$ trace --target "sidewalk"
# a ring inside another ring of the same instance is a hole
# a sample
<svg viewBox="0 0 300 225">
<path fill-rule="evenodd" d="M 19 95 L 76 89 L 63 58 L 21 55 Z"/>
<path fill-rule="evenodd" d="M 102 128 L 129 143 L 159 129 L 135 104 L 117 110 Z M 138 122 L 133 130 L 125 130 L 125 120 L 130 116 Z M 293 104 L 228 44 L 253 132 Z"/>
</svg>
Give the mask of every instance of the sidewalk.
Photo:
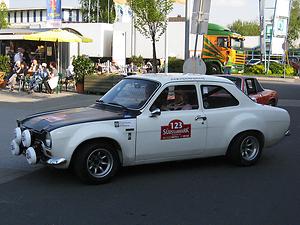
<svg viewBox="0 0 300 225">
<path fill-rule="evenodd" d="M 61 91 L 63 92 L 57 94 L 55 93 L 51 94 L 43 93 L 38 93 L 36 92 L 29 94 L 27 92 L 21 91 L 20 92 L 16 91 L 10 92 L 8 88 L 3 88 L 5 89 L 0 89 L 0 102 L 33 102 L 40 101 L 48 99 L 62 98 L 65 97 L 79 95 L 75 92 L 69 92 Z"/>
<path fill-rule="evenodd" d="M 260 81 L 278 82 L 294 83 L 299 83 L 300 85 L 300 80 L 298 76 L 295 76 L 295 78 L 282 78 L 266 77 L 256 76 L 256 78 Z"/>
</svg>

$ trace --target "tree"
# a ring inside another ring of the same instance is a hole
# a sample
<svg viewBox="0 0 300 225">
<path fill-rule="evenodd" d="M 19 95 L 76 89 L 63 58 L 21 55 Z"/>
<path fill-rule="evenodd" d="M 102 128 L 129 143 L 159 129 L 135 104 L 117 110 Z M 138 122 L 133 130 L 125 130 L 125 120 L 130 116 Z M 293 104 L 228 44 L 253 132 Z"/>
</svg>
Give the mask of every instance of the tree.
<svg viewBox="0 0 300 225">
<path fill-rule="evenodd" d="M 300 0 L 293 0 L 290 14 L 290 18 L 288 32 L 288 41 L 289 45 L 293 46 L 293 42 L 299 38 L 300 36 Z"/>
<path fill-rule="evenodd" d="M 153 64 L 154 72 L 157 73 L 157 66 L 156 47 L 156 43 L 164 33 L 167 27 L 167 15 L 172 11 L 174 0 L 129 0 L 128 2 L 132 9 L 135 19 L 134 27 L 143 35 L 147 38 L 151 40 L 152 44 L 153 56 Z"/>
<path fill-rule="evenodd" d="M 6 28 L 8 27 L 8 23 L 7 19 L 8 17 L 8 10 L 6 4 L 2 1 L 0 4 L 0 29 Z"/>
<path fill-rule="evenodd" d="M 236 20 L 238 21 L 234 21 L 231 25 L 228 25 L 228 28 L 235 32 L 244 36 L 256 36 L 260 35 L 260 27 L 258 22 L 256 21 L 246 21 Z"/>
<path fill-rule="evenodd" d="M 83 21 L 95 23 L 96 22 L 106 23 L 110 23 L 114 22 L 115 18 L 114 0 L 80 0 L 81 10 L 83 17 Z"/>
</svg>

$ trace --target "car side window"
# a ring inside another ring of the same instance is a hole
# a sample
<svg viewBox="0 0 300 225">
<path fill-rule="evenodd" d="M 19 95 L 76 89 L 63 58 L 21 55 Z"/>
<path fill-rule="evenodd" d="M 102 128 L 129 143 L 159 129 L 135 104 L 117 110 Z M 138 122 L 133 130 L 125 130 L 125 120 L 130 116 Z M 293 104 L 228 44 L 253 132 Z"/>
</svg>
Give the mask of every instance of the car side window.
<svg viewBox="0 0 300 225">
<path fill-rule="evenodd" d="M 246 84 L 247 90 L 248 95 L 252 94 L 256 94 L 257 93 L 256 86 L 254 80 L 255 79 L 247 79 L 245 80 Z"/>
<path fill-rule="evenodd" d="M 255 79 L 255 83 L 257 91 L 257 92 L 261 92 L 264 91 L 264 90 L 262 86 L 258 81 L 259 80 Z"/>
<path fill-rule="evenodd" d="M 199 109 L 198 100 L 196 86 L 194 85 L 178 85 L 174 86 L 170 86 L 165 88 L 157 98 L 153 104 L 150 108 L 151 111 L 157 108 L 158 108 L 162 111 L 186 110 Z"/>
<path fill-rule="evenodd" d="M 204 109 L 211 109 L 235 106 L 239 105 L 239 103 L 237 99 L 229 92 L 224 88 L 220 86 L 210 85 L 202 85 L 201 88 L 202 97 L 203 101 L 203 105 Z"/>
</svg>

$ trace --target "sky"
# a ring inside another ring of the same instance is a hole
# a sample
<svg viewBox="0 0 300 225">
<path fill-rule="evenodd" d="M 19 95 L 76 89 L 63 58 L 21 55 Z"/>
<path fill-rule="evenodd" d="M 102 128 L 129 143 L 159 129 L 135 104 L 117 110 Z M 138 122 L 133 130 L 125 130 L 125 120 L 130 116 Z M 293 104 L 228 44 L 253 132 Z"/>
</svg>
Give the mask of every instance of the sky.
<svg viewBox="0 0 300 225">
<path fill-rule="evenodd" d="M 226 26 L 233 23 L 236 20 L 240 19 L 243 21 L 249 21 L 258 20 L 259 16 L 259 0 L 211 0 L 211 7 L 210 11 L 209 22 L 215 23 Z M 185 5 L 179 4 L 175 4 L 174 9 L 170 16 L 175 16 L 180 15 L 184 17 L 185 15 Z M 191 5 L 191 12 L 192 10 L 192 3 Z M 189 2 L 193 2 L 192 0 Z"/>
</svg>

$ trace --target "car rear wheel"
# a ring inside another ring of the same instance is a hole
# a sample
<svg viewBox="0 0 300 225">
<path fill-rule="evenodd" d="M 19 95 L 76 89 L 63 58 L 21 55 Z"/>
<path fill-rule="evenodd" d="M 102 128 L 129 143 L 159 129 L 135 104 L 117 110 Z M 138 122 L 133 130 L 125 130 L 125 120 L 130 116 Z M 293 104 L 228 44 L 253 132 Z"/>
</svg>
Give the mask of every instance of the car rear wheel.
<svg viewBox="0 0 300 225">
<path fill-rule="evenodd" d="M 113 149 L 111 145 L 104 143 L 87 143 L 80 148 L 76 153 L 74 158 L 73 167 L 75 172 L 81 180 L 85 183 L 93 184 L 97 184 L 104 183 L 108 181 L 115 175 L 118 170 L 120 166 L 120 162 L 119 157 L 117 151 Z"/>
<path fill-rule="evenodd" d="M 258 135 L 254 132 L 246 132 L 237 136 L 232 142 L 228 150 L 227 155 L 232 162 L 237 165 L 242 166 L 250 166 L 254 164 L 258 161 L 261 156 L 263 144 L 261 139 L 259 135 Z"/>
</svg>

